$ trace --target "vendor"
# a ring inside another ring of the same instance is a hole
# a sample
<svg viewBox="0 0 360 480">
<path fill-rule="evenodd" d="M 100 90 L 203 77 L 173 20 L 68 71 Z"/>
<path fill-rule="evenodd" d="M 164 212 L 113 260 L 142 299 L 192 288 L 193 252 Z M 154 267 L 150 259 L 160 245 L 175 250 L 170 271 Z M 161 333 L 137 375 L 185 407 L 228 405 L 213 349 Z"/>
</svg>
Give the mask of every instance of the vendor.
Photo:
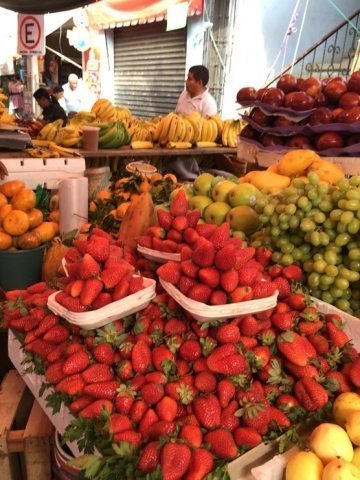
<svg viewBox="0 0 360 480">
<path fill-rule="evenodd" d="M 38 88 L 33 95 L 38 104 L 42 108 L 43 112 L 42 113 L 43 117 L 42 119 L 43 123 L 47 123 L 52 122 L 59 119 L 63 119 L 63 124 L 65 125 L 67 121 L 67 117 L 66 113 L 56 100 L 53 100 L 50 96 L 49 92 L 44 88 Z"/>
<path fill-rule="evenodd" d="M 62 108 L 63 108 L 65 112 L 67 112 L 66 103 L 64 97 L 64 90 L 62 86 L 60 85 L 53 87 L 53 96 L 57 101 Z"/>
</svg>

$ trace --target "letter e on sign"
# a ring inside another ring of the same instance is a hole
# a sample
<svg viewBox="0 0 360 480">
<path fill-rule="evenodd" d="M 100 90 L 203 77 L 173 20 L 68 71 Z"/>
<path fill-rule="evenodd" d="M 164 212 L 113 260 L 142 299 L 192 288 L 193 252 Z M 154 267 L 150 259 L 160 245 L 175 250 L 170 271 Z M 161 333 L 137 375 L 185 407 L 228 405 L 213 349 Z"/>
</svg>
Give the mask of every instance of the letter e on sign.
<svg viewBox="0 0 360 480">
<path fill-rule="evenodd" d="M 44 15 L 18 14 L 18 53 L 22 55 L 45 55 L 45 45 L 44 22 Z"/>
</svg>

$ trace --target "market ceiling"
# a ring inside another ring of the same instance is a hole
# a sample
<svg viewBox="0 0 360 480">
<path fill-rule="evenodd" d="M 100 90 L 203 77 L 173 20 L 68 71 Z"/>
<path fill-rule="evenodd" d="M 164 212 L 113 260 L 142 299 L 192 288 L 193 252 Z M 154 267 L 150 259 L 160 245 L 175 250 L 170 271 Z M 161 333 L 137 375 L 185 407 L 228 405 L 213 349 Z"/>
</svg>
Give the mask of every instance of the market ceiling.
<svg viewBox="0 0 360 480">
<path fill-rule="evenodd" d="M 44 14 L 48 13 L 64 11 L 87 5 L 92 3 L 97 0 L 40 0 L 36 1 L 32 0 L 0 0 L 0 7 L 2 7 L 19 13 L 40 14 Z"/>
</svg>

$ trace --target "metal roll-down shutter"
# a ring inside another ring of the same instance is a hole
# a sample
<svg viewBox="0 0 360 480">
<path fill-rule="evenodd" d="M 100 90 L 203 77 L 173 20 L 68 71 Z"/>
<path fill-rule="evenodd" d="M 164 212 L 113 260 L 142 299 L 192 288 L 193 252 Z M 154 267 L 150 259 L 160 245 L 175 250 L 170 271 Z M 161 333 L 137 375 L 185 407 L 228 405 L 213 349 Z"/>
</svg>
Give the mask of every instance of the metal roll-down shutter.
<svg viewBox="0 0 360 480">
<path fill-rule="evenodd" d="M 150 118 L 160 114 L 165 114 L 174 110 L 179 96 L 184 87 L 186 52 L 186 29 L 177 30 L 166 32 L 166 22 L 156 22 L 151 24 L 139 25 L 115 29 L 114 35 L 115 57 L 115 83 L 114 87 L 115 97 L 115 104 L 128 107 L 134 115 L 143 118 Z"/>
</svg>

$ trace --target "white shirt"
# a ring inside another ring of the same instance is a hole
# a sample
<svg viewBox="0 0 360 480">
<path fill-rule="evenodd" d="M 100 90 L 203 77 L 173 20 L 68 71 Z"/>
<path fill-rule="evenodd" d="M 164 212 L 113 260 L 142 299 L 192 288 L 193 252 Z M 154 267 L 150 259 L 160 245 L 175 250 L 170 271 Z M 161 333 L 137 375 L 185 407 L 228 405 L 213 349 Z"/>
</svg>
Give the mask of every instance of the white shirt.
<svg viewBox="0 0 360 480">
<path fill-rule="evenodd" d="M 195 97 L 191 97 L 185 88 L 179 97 L 175 111 L 177 113 L 185 114 L 186 115 L 196 111 L 204 115 L 215 115 L 217 112 L 217 106 L 215 100 L 212 96 L 207 89 L 201 94 Z"/>
<path fill-rule="evenodd" d="M 61 107 L 66 111 L 64 112 L 67 112 L 67 108 L 65 99 L 66 98 L 62 97 L 58 99 L 58 102 Z"/>
<path fill-rule="evenodd" d="M 69 83 L 63 84 L 64 95 L 63 97 L 65 101 L 66 105 L 66 111 L 69 112 L 90 111 L 93 103 L 94 103 L 91 92 L 89 90 L 83 83 L 80 79 L 76 89 L 72 90 L 70 87 Z"/>
</svg>

